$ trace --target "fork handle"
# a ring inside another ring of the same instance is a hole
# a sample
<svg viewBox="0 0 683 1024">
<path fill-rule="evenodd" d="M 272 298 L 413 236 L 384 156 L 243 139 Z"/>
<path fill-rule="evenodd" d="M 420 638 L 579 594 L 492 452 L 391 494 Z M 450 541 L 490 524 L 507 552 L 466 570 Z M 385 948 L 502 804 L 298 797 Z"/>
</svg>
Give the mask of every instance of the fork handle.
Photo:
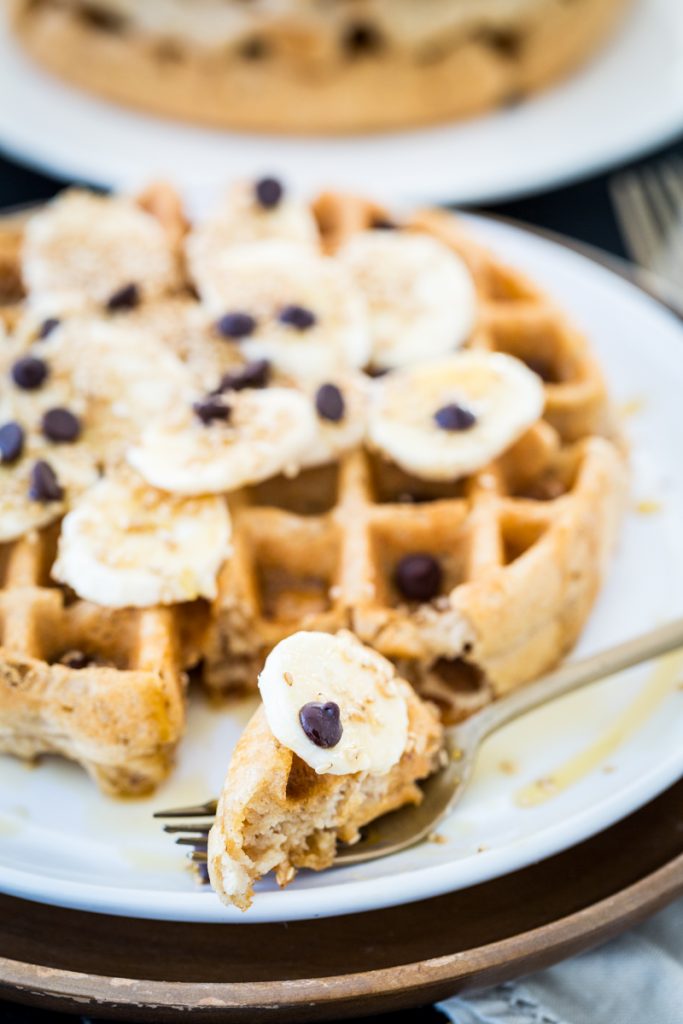
<svg viewBox="0 0 683 1024">
<path fill-rule="evenodd" d="M 683 618 L 679 618 L 642 635 L 584 659 L 569 663 L 529 685 L 515 691 L 486 707 L 471 719 L 472 724 L 482 738 L 497 730 L 501 726 L 546 703 L 627 668 L 643 663 L 683 647 Z"/>
</svg>

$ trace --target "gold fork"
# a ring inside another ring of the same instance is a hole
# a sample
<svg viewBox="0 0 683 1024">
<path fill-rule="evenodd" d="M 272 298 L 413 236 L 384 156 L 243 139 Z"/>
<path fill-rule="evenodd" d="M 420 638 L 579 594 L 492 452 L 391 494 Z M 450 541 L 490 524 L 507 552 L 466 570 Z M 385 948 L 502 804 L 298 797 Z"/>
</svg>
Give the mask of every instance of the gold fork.
<svg viewBox="0 0 683 1024">
<path fill-rule="evenodd" d="M 471 777 L 479 749 L 484 739 L 509 722 L 557 698 L 621 671 L 683 647 L 683 617 L 588 658 L 567 664 L 533 683 L 500 699 L 459 724 L 445 730 L 445 757 L 443 766 L 422 785 L 423 799 L 419 805 L 407 807 L 386 815 L 372 823 L 355 845 L 339 845 L 334 863 L 338 866 L 362 863 L 402 851 L 426 839 L 452 810 L 463 794 Z M 208 834 L 216 811 L 216 800 L 204 804 L 156 812 L 154 818 L 187 820 L 163 826 L 166 832 L 180 835 L 175 842 L 192 848 L 191 858 L 206 880 Z"/>
</svg>

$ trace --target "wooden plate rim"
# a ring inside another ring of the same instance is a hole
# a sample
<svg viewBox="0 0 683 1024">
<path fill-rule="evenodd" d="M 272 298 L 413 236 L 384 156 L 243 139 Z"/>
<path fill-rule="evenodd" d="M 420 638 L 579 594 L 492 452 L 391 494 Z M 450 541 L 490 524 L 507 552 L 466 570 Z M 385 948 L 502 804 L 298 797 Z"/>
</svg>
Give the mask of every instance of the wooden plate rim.
<svg viewBox="0 0 683 1024">
<path fill-rule="evenodd" d="M 0 986 L 30 996 L 42 995 L 60 999 L 116 1006 L 131 1005 L 152 1009 L 221 1011 L 251 1007 L 275 1007 L 333 1003 L 391 992 L 393 996 L 445 983 L 465 982 L 476 973 L 477 984 L 484 983 L 503 963 L 508 976 L 527 963 L 547 964 L 589 945 L 595 945 L 660 908 L 683 891 L 683 854 L 626 888 L 568 916 L 526 932 L 470 950 L 389 968 L 310 979 L 235 983 L 146 981 L 142 979 L 118 978 L 56 969 L 0 957 Z"/>
</svg>

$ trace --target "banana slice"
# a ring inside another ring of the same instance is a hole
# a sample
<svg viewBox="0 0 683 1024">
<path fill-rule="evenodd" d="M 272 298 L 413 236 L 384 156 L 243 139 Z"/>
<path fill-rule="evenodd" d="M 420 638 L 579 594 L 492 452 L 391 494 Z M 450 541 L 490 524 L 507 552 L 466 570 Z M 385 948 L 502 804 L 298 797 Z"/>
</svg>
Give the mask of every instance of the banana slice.
<svg viewBox="0 0 683 1024">
<path fill-rule="evenodd" d="M 51 572 L 55 579 L 68 585 L 81 597 L 108 607 L 147 607 L 215 597 L 217 575 L 230 550 L 230 518 L 225 500 L 218 497 L 181 498 L 156 491 L 129 472 L 100 481 L 83 496 L 62 522 L 57 559 Z"/>
<path fill-rule="evenodd" d="M 226 250 L 237 245 L 273 239 L 279 239 L 314 250 L 318 248 L 319 236 L 315 220 L 309 208 L 282 193 L 278 201 L 270 205 L 263 205 L 258 196 L 259 189 L 263 193 L 263 182 L 240 182 L 229 190 L 222 202 L 209 218 L 190 233 L 186 243 L 187 260 L 191 276 L 201 292 L 205 282 L 212 279 L 214 266 Z M 270 190 L 270 199 L 277 197 L 277 182 Z"/>
<path fill-rule="evenodd" d="M 22 270 L 31 305 L 53 316 L 94 305 L 105 306 L 125 289 L 135 288 L 135 292 L 128 295 L 128 302 L 158 296 L 177 284 L 177 265 L 161 223 L 130 200 L 123 197 L 112 198 L 72 189 L 65 193 L 28 221 L 25 236 Z"/>
<path fill-rule="evenodd" d="M 305 452 L 302 461 L 302 468 L 318 466 L 335 461 L 345 453 L 358 447 L 363 441 L 365 436 L 370 388 L 367 379 L 360 374 L 346 374 L 314 385 L 310 391 L 317 421 L 317 429 L 315 439 Z"/>
<path fill-rule="evenodd" d="M 0 543 L 12 541 L 34 529 L 42 528 L 62 516 L 78 497 L 98 480 L 98 472 L 94 455 L 90 447 L 81 443 L 56 445 L 24 432 L 17 457 L 7 462 L 0 456 Z M 0 452 L 7 452 L 9 447 L 2 443 L 7 434 L 0 435 Z M 0 431 L 7 427 L 7 420 L 0 424 Z"/>
<path fill-rule="evenodd" d="M 362 367 L 370 356 L 370 342 L 365 305 L 347 270 L 338 262 L 283 241 L 268 241 L 228 249 L 221 253 L 198 283 L 203 303 L 229 340 L 233 340 L 248 358 L 267 358 L 279 370 L 298 379 L 320 380 L 348 369 Z"/>
<path fill-rule="evenodd" d="M 341 632 L 335 636 L 312 631 L 295 633 L 278 644 L 267 658 L 259 679 L 259 686 L 269 727 L 275 738 L 320 774 L 344 775 L 364 771 L 374 774 L 385 774 L 399 761 L 406 747 L 408 728 L 408 717 L 405 693 L 408 685 L 396 677 L 394 666 L 379 654 L 364 645 L 351 633 Z"/>
<path fill-rule="evenodd" d="M 101 319 L 85 316 L 67 320 L 33 349 L 49 365 L 51 386 L 65 386 L 87 403 L 90 441 L 99 447 L 106 459 L 115 459 L 130 442 L 136 440 L 149 422 L 181 404 L 189 402 L 193 392 L 191 375 L 178 357 L 150 331 L 127 322 Z"/>
<path fill-rule="evenodd" d="M 174 493 L 193 495 L 228 492 L 283 472 L 298 471 L 303 453 L 315 437 L 316 424 L 310 402 L 305 395 L 294 390 L 274 387 L 263 391 L 247 390 L 199 400 L 194 407 L 179 408 L 175 414 L 153 424 L 143 433 L 140 444 L 129 451 L 128 460 L 150 484 Z"/>
<path fill-rule="evenodd" d="M 453 480 L 478 469 L 508 449 L 543 412 L 544 394 L 540 379 L 520 361 L 506 354 L 468 351 L 422 365 L 397 371 L 376 383 L 369 421 L 368 436 L 371 444 L 409 473 L 428 480 Z"/>
<path fill-rule="evenodd" d="M 366 231 L 355 236 L 338 252 L 338 257 L 349 270 L 357 286 L 365 296 L 369 310 L 372 339 L 372 364 L 379 367 L 392 368 L 409 365 L 456 350 L 470 336 L 477 314 L 477 300 L 473 280 L 465 263 L 444 244 L 430 237 L 393 231 Z"/>
</svg>

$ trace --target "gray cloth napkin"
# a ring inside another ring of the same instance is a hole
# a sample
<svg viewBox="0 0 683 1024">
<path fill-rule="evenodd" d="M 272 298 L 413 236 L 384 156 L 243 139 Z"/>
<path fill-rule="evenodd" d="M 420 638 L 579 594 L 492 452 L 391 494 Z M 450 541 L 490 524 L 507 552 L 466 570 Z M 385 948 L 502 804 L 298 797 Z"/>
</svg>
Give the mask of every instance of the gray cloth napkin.
<svg viewBox="0 0 683 1024">
<path fill-rule="evenodd" d="M 437 1006 L 453 1024 L 683 1024 L 683 899 L 633 930 L 597 949 L 578 956 L 545 971 L 529 976 L 518 982 L 508 983 L 444 1001 Z"/>
</svg>

